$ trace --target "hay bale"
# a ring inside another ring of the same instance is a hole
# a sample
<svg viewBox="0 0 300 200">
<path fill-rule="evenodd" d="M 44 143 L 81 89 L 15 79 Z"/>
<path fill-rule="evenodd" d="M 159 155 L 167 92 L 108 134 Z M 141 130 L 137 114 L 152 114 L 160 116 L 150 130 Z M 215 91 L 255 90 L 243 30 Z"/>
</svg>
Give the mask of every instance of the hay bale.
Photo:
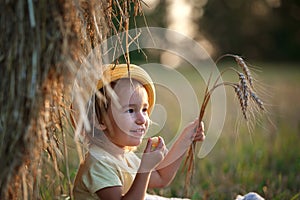
<svg viewBox="0 0 300 200">
<path fill-rule="evenodd" d="M 71 113 L 69 99 L 69 89 L 73 82 L 79 67 L 89 52 L 109 36 L 124 31 L 128 31 L 130 15 L 135 16 L 141 13 L 140 0 L 111 1 L 85 0 L 42 0 L 38 1 L 28 0 L 7 0 L 0 4 L 0 72 L 2 77 L 0 83 L 1 90 L 0 101 L 0 160 L 0 199 L 37 199 L 50 197 L 54 198 L 72 196 L 70 173 L 68 169 L 68 155 L 66 131 Z M 41 180 L 48 186 L 46 194 L 41 194 Z M 125 59 L 129 62 L 129 53 L 127 52 Z M 67 188 L 62 186 L 67 179 Z M 54 177 L 49 177 L 49 173 Z"/>
</svg>

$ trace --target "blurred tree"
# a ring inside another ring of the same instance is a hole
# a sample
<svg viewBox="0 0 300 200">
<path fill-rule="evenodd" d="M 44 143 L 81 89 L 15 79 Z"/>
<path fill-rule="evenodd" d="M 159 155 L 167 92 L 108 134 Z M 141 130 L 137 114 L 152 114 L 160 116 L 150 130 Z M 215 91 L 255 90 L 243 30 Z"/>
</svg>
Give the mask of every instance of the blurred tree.
<svg viewBox="0 0 300 200">
<path fill-rule="evenodd" d="M 286 61 L 299 61 L 300 59 L 300 8 L 300 2 L 296 0 L 285 1 L 277 0 L 247 0 L 243 1 L 235 0 L 211 0 L 207 2 L 202 18 L 198 18 L 199 30 L 204 34 L 206 38 L 212 42 L 216 49 L 216 57 L 227 52 L 236 53 L 259 60 Z M 203 0 L 195 0 L 196 2 Z M 194 13 L 197 13 L 196 8 Z"/>
<path fill-rule="evenodd" d="M 205 38 L 214 46 L 213 57 L 218 57 L 223 54 L 228 52 L 242 55 L 252 59 L 274 61 L 300 61 L 300 22 L 300 1 L 294 0 L 285 1 L 279 0 L 246 0 L 242 1 L 236 0 L 183 0 L 186 4 L 190 4 L 193 8 L 192 16 L 189 18 L 194 20 L 198 30 L 198 35 L 195 35 L 195 39 L 201 39 Z M 138 26 L 149 26 L 168 27 L 168 16 L 171 8 L 168 5 L 168 1 L 154 0 L 149 2 L 156 2 L 156 6 L 150 5 L 146 12 L 147 25 L 142 17 L 137 22 Z M 177 8 L 178 15 L 181 11 L 180 8 Z"/>
<path fill-rule="evenodd" d="M 166 17 L 167 13 L 166 7 L 167 8 L 167 1 L 157 0 L 152 1 L 156 3 L 154 4 L 156 5 L 148 4 L 148 1 L 145 1 L 147 4 L 143 4 L 143 10 L 146 17 L 145 18 L 139 17 L 136 18 L 136 20 L 139 25 L 139 27 L 143 26 L 158 27 L 166 27 L 167 25 L 167 21 Z M 134 23 L 131 23 L 131 24 L 133 28 Z"/>
</svg>

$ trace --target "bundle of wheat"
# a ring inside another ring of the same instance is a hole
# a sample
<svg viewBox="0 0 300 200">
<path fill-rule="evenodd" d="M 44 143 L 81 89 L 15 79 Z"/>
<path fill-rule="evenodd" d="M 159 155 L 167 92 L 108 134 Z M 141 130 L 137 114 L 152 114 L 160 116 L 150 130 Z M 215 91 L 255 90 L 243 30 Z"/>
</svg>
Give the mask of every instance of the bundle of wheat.
<svg viewBox="0 0 300 200">
<path fill-rule="evenodd" d="M 225 57 L 233 57 L 242 71 L 242 72 L 235 68 L 230 67 L 222 71 L 215 81 L 211 86 L 209 81 L 206 88 L 203 101 L 201 107 L 199 115 L 199 127 L 204 116 L 206 108 L 210 100 L 212 94 L 218 87 L 223 86 L 228 86 L 233 88 L 239 102 L 244 119 L 245 119 L 250 127 L 255 119 L 255 115 L 260 112 L 265 112 L 266 110 L 264 106 L 263 102 L 257 95 L 255 90 L 253 81 L 254 81 L 249 68 L 245 62 L 240 56 L 231 54 L 225 54 L 216 61 L 216 65 L 219 60 Z M 195 148 L 196 143 L 194 141 L 188 150 L 187 157 L 185 161 L 185 167 L 187 170 L 185 185 L 185 193 L 188 193 L 189 184 L 194 170 Z M 233 72 L 237 74 L 239 82 L 232 82 L 220 81 L 221 77 L 226 72 Z M 251 117 L 248 116 L 250 113 Z"/>
</svg>

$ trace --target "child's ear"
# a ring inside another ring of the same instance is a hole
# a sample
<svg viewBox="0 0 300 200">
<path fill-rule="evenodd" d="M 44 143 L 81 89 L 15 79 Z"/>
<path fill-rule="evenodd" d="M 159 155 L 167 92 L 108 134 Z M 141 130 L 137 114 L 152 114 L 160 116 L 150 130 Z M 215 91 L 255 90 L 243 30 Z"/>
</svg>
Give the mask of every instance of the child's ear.
<svg viewBox="0 0 300 200">
<path fill-rule="evenodd" d="M 107 126 L 103 123 L 105 122 L 101 122 L 100 125 L 100 130 L 103 131 L 107 129 Z"/>
</svg>

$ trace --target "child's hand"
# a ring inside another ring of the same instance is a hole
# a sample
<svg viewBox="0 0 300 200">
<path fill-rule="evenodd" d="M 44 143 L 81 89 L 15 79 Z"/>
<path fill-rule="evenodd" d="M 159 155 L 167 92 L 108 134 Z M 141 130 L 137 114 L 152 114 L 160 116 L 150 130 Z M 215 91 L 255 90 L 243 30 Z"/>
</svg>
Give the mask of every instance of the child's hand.
<svg viewBox="0 0 300 200">
<path fill-rule="evenodd" d="M 194 141 L 204 141 L 205 137 L 204 130 L 204 124 L 202 120 L 199 126 L 198 124 L 197 126 L 194 130 L 195 130 L 195 134 L 193 142 Z M 196 120 L 197 122 L 198 123 L 198 120 Z"/>
<path fill-rule="evenodd" d="M 205 139 L 204 128 L 204 124 L 201 120 L 200 126 L 199 127 L 199 122 L 197 118 L 195 121 L 187 125 L 185 129 L 183 131 L 180 137 L 181 137 L 180 139 L 186 146 L 190 145 L 193 141 L 202 141 Z"/>
<path fill-rule="evenodd" d="M 141 160 L 140 169 L 139 171 L 145 172 L 149 172 L 153 170 L 164 158 L 167 152 L 167 149 L 165 145 L 164 141 L 162 137 L 158 137 L 158 143 L 156 147 L 156 143 L 154 146 L 155 139 L 149 138 Z"/>
</svg>

